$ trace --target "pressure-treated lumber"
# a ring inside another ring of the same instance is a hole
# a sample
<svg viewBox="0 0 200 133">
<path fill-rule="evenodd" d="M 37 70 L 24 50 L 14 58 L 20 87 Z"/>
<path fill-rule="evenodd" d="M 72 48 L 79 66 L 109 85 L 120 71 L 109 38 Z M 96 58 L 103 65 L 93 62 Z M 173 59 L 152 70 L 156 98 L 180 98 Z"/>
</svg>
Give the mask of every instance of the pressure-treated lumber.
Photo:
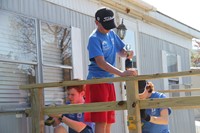
<svg viewBox="0 0 200 133">
<path fill-rule="evenodd" d="M 25 110 L 32 118 L 32 132 L 37 133 L 44 133 L 44 115 L 62 113 L 67 113 L 88 112 L 93 112 L 113 110 L 128 110 L 128 122 L 132 124 L 129 128 L 129 133 L 141 133 L 140 109 L 149 108 L 165 108 L 170 107 L 176 109 L 183 109 L 200 108 L 200 96 L 192 97 L 164 98 L 166 99 L 153 99 L 139 100 L 138 95 L 138 80 L 164 78 L 189 76 L 200 75 L 200 70 L 194 70 L 190 71 L 170 73 L 166 73 L 149 75 L 144 75 L 132 77 L 121 77 L 111 78 L 97 79 L 89 80 L 73 81 L 57 82 L 51 83 L 33 84 L 20 86 L 20 89 L 31 90 L 31 109 Z M 122 82 L 124 81 L 126 82 L 127 92 L 127 101 L 112 102 L 100 103 L 82 104 L 76 105 L 67 105 L 52 107 L 44 107 L 44 101 L 43 88 L 50 87 L 70 86 L 74 85 L 93 84 L 99 83 L 116 82 Z"/>
<path fill-rule="evenodd" d="M 139 100 L 140 109 L 141 108 L 162 108 L 167 107 L 165 108 L 170 107 L 176 109 L 183 109 L 183 108 L 185 109 L 200 108 L 200 96 L 194 96 L 190 97 L 181 97 L 171 98 L 157 99 L 153 99 Z"/>
<path fill-rule="evenodd" d="M 128 120 L 129 126 L 128 124 L 129 132 L 130 133 L 142 133 L 141 128 L 140 111 L 140 109 L 137 101 L 139 100 L 138 91 L 138 81 L 136 80 L 134 81 L 127 81 L 126 83 L 127 99 L 127 104 L 128 116 Z"/>
<path fill-rule="evenodd" d="M 166 90 L 156 90 L 156 91 L 164 93 L 169 93 L 182 92 L 193 92 L 200 91 L 200 88 L 190 88 L 188 89 L 180 89 Z"/>
<path fill-rule="evenodd" d="M 88 112 L 98 112 L 102 111 L 119 110 L 126 110 L 127 108 L 126 102 L 125 101 L 121 101 L 117 102 L 113 101 L 115 102 L 102 102 L 86 104 L 80 104 L 72 105 L 74 104 L 60 106 L 52 107 L 45 107 L 44 109 L 44 113 L 47 114 L 53 114 L 58 113 L 56 114 L 63 113 L 71 113 Z"/>
<path fill-rule="evenodd" d="M 127 110 L 127 101 L 118 101 L 116 102 L 103 102 L 86 104 L 72 105 L 74 104 L 68 105 L 64 105 L 51 107 L 45 106 L 47 107 L 43 107 L 44 114 L 47 115 L 52 114 L 69 113 L 88 112 L 97 112 L 101 111 L 118 110 Z M 135 101 L 136 103 L 132 102 L 130 103 L 138 104 L 140 108 L 140 109 L 151 108 L 161 108 L 170 107 L 174 109 L 185 109 L 200 108 L 200 96 L 195 96 L 191 97 L 181 97 L 171 98 L 157 99 L 153 99 L 139 100 Z M 31 113 L 35 110 L 27 109 L 26 112 L 29 116 L 33 115 Z M 134 110 L 136 108 L 130 108 Z"/>
<path fill-rule="evenodd" d="M 163 78 L 180 77 L 189 76 L 200 75 L 200 70 L 193 70 L 189 71 L 178 72 L 168 73 L 160 73 L 148 75 L 141 75 L 137 76 L 121 77 L 110 78 L 94 79 L 90 80 L 72 81 L 54 82 L 48 83 L 32 84 L 19 86 L 20 89 L 26 89 L 40 88 L 44 88 L 49 87 L 47 88 L 53 87 L 70 86 L 75 85 L 92 84 L 102 83 L 113 82 L 120 82 L 134 80 L 143 80 Z"/>
<path fill-rule="evenodd" d="M 44 100 L 43 89 L 41 88 L 39 89 L 35 88 L 37 89 L 32 89 L 31 92 L 31 103 L 32 119 L 32 133 L 44 133 L 44 110 L 43 112 Z"/>
</svg>

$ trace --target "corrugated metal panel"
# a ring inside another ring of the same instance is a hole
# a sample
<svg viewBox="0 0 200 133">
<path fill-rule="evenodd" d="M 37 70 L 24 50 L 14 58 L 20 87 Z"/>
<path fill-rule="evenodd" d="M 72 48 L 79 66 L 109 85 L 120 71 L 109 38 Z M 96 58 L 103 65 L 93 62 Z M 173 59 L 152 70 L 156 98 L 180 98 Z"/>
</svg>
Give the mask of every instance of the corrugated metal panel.
<svg viewBox="0 0 200 133">
<path fill-rule="evenodd" d="M 148 74 L 161 73 L 163 72 L 162 65 L 162 50 L 164 50 L 174 54 L 180 55 L 181 59 L 181 65 L 182 71 L 190 70 L 190 64 L 189 60 L 190 56 L 188 49 L 177 45 L 160 39 L 146 34 L 140 33 L 139 40 L 139 55 L 138 55 L 140 59 L 140 68 L 142 73 L 140 74 Z M 154 80 L 160 82 L 156 82 L 156 86 L 159 88 L 163 87 L 162 80 Z M 183 79 L 183 83 L 188 84 L 190 83 L 190 79 L 185 77 Z"/>
<path fill-rule="evenodd" d="M 195 121 L 194 117 L 191 117 L 189 116 L 193 116 L 193 110 L 173 110 L 172 115 L 170 117 L 170 128 L 172 133 L 196 133 L 195 128 Z"/>
<path fill-rule="evenodd" d="M 56 87 L 54 88 L 46 88 L 44 89 L 45 97 L 45 104 L 48 105 L 53 103 L 62 104 L 64 103 L 64 93 L 63 93 L 64 91 L 62 87 Z M 53 82 L 58 82 L 63 81 L 64 77 L 63 79 L 63 70 L 58 68 L 56 68 L 44 67 L 44 72 L 43 70 L 44 78 L 44 83 Z"/>
<path fill-rule="evenodd" d="M 94 16 L 94 14 L 97 8 L 98 9 L 101 5 L 99 4 L 95 4 L 89 0 L 66 0 L 68 1 L 64 0 L 45 0 L 47 1 L 57 5 L 59 5 L 63 7 L 65 7 L 72 10 L 86 14 L 92 16 Z M 78 3 L 80 4 L 77 4 Z M 88 8 L 89 7 L 91 8 Z"/>
<path fill-rule="evenodd" d="M 138 25 L 139 29 L 138 27 L 139 32 L 149 35 L 156 37 L 154 38 L 159 38 L 168 42 L 173 43 L 180 46 L 180 47 L 184 47 L 188 49 L 191 49 L 192 45 L 191 44 L 191 40 L 187 38 L 175 33 L 163 28 L 159 27 L 156 25 L 152 25 L 148 23 L 146 23 L 142 21 L 137 21 L 139 22 Z"/>
<path fill-rule="evenodd" d="M 16 116 L 15 115 L 11 115 L 7 116 L 9 115 L 2 116 L 4 115 L 0 115 L 0 133 L 29 133 L 29 132 L 26 125 L 28 124 L 26 123 L 30 120 L 24 116 L 23 116 L 20 118 L 16 118 Z M 22 126 L 19 126 L 20 125 Z"/>
</svg>

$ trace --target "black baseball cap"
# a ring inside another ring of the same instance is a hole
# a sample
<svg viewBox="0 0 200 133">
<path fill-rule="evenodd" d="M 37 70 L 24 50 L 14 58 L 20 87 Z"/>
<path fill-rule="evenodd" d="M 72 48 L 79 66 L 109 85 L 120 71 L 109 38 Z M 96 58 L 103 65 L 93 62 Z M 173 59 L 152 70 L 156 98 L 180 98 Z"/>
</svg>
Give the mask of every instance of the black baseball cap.
<svg viewBox="0 0 200 133">
<path fill-rule="evenodd" d="M 147 81 L 145 80 L 142 80 L 138 81 L 138 89 L 139 93 L 143 93 L 146 87 Z"/>
<path fill-rule="evenodd" d="M 139 94 L 144 92 L 145 88 L 146 90 L 147 81 L 145 80 L 141 80 L 139 81 L 138 82 L 138 90 Z M 126 85 L 124 87 L 126 90 Z"/>
<path fill-rule="evenodd" d="M 101 25 L 105 28 L 103 29 L 109 30 L 117 27 L 116 26 L 114 19 L 114 15 L 113 11 L 107 8 L 102 8 L 98 10 L 97 11 L 95 14 L 95 18 L 100 24 L 101 22 Z"/>
</svg>

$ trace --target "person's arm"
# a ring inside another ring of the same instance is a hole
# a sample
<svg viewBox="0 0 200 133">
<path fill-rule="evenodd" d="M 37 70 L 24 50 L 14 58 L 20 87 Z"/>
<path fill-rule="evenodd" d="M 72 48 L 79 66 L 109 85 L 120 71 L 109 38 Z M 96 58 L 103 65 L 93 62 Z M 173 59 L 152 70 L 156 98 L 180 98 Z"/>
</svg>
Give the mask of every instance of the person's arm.
<svg viewBox="0 0 200 133">
<path fill-rule="evenodd" d="M 54 128 L 54 133 L 67 133 L 67 130 L 62 126 L 58 126 L 60 127 Z"/>
<path fill-rule="evenodd" d="M 49 116 L 54 117 L 55 117 L 59 119 L 64 123 L 74 130 L 78 132 L 81 132 L 87 125 L 85 123 L 73 120 L 70 119 L 70 118 L 63 116 L 65 115 L 59 114 L 52 114 Z"/>
<path fill-rule="evenodd" d="M 167 125 L 168 124 L 168 120 L 169 114 L 168 116 L 169 112 L 168 114 L 168 109 L 166 108 L 167 109 L 163 109 L 160 113 L 160 117 L 152 116 L 150 116 L 150 121 L 148 122 L 151 122 L 155 124 L 160 124 Z"/>
<path fill-rule="evenodd" d="M 70 119 L 64 116 L 63 115 L 62 122 L 64 123 L 77 132 L 81 132 L 87 125 L 85 123 L 73 120 Z"/>
<path fill-rule="evenodd" d="M 108 72 L 122 77 L 125 76 L 133 76 L 137 75 L 137 71 L 132 70 L 122 71 L 108 63 L 109 62 L 106 62 L 103 56 L 98 56 L 94 58 L 96 59 L 95 60 L 98 66 L 102 69 Z"/>
</svg>

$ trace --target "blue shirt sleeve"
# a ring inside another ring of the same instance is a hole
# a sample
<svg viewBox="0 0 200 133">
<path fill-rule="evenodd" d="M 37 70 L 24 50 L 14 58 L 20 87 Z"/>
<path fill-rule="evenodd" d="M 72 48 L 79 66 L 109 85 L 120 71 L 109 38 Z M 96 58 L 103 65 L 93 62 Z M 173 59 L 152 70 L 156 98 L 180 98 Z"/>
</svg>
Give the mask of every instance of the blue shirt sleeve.
<svg viewBox="0 0 200 133">
<path fill-rule="evenodd" d="M 89 59 L 91 59 L 97 56 L 103 56 L 103 54 L 101 44 L 99 39 L 98 41 L 98 39 L 94 37 L 90 37 L 89 40 L 87 50 L 88 48 L 89 54 Z"/>
<path fill-rule="evenodd" d="M 161 92 L 160 98 L 166 98 L 166 95 L 162 93 Z M 171 112 L 172 112 L 170 106 L 168 109 L 168 113 L 170 116 Z M 160 108 L 160 110 L 163 110 L 165 108 Z"/>
</svg>

